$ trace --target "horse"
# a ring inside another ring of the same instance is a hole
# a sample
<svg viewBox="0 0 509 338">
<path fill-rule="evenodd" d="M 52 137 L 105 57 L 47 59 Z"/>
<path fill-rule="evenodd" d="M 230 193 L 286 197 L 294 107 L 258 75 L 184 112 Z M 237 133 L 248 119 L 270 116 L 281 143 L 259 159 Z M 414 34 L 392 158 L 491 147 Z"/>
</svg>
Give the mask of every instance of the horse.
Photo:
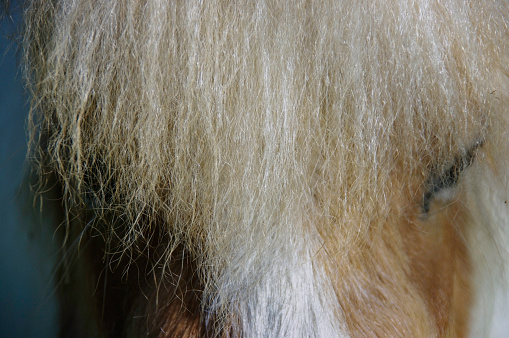
<svg viewBox="0 0 509 338">
<path fill-rule="evenodd" d="M 62 293 L 62 334 L 105 336 L 330 337 L 457 337 L 504 333 L 500 320 L 508 313 L 507 273 L 509 229 L 508 185 L 509 51 L 509 2 L 504 0 L 285 1 L 157 0 L 150 1 L 34 0 L 25 3 L 22 40 L 23 70 L 32 99 L 28 121 L 31 160 L 39 180 L 37 188 L 42 199 L 57 201 L 63 220 L 57 227 L 63 244 L 58 286 Z"/>
</svg>

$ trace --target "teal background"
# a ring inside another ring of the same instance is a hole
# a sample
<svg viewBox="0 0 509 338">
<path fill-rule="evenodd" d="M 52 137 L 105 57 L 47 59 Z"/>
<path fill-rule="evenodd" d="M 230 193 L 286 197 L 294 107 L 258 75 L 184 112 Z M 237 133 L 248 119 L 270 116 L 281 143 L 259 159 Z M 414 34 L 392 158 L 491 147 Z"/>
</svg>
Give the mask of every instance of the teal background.
<svg viewBox="0 0 509 338">
<path fill-rule="evenodd" d="M 19 9 L 14 8 L 14 12 L 5 20 L 1 20 L 0 35 L 0 337 L 56 337 L 58 333 L 58 308 L 55 299 L 55 287 L 52 277 L 58 250 L 55 240 L 53 223 L 58 219 L 49 209 L 42 214 L 35 205 L 29 182 L 30 168 L 26 161 L 27 143 L 25 127 L 28 110 L 28 96 L 24 91 L 17 53 L 18 46 L 12 36 L 19 21 Z"/>
</svg>

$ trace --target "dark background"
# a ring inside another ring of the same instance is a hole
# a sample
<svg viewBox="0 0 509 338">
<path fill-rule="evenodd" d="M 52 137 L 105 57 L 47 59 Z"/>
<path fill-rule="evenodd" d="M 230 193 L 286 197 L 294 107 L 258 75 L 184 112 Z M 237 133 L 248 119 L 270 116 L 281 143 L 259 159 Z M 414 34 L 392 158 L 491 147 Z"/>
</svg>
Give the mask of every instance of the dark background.
<svg viewBox="0 0 509 338">
<path fill-rule="evenodd" d="M 29 105 L 28 95 L 24 91 L 22 74 L 19 68 L 18 47 L 13 35 L 19 22 L 20 12 L 15 6 L 6 19 L 0 21 L 0 179 L 0 337 L 56 337 L 58 333 L 57 306 L 55 300 L 55 288 L 52 278 L 55 262 L 58 258 L 58 248 L 54 232 L 54 225 L 58 218 L 48 210 L 41 214 L 32 194 L 29 181 L 30 167 L 26 159 L 27 148 L 26 121 Z"/>
</svg>

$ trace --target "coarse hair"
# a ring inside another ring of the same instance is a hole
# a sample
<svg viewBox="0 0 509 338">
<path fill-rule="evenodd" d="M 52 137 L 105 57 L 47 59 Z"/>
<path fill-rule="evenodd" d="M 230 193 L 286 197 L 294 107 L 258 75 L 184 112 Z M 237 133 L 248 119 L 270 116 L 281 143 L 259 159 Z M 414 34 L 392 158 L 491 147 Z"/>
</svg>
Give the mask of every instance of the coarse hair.
<svg viewBox="0 0 509 338">
<path fill-rule="evenodd" d="M 44 182 L 46 170 L 57 175 L 71 232 L 74 217 L 82 215 L 103 237 L 104 254 L 115 262 L 134 262 L 138 256 L 148 257 L 150 269 L 162 272 L 158 283 L 176 284 L 183 271 L 175 267 L 176 258 L 184 251 L 199 289 L 199 319 L 201 334 L 241 336 L 395 336 L 462 335 L 469 331 L 472 286 L 467 227 L 476 225 L 468 210 L 474 202 L 458 172 L 480 177 L 503 166 L 507 106 L 508 6 L 506 1 L 351 0 L 331 1 L 153 1 L 35 0 L 26 4 L 23 48 L 28 82 L 33 99 L 30 119 L 31 153 Z M 435 198 L 443 189 L 455 193 L 450 197 Z M 442 178 L 444 172 L 452 172 L 450 187 Z M 157 324 L 163 333 L 176 324 Z M 445 221 L 446 235 L 435 235 Z M 445 257 L 432 256 L 445 249 Z"/>
</svg>

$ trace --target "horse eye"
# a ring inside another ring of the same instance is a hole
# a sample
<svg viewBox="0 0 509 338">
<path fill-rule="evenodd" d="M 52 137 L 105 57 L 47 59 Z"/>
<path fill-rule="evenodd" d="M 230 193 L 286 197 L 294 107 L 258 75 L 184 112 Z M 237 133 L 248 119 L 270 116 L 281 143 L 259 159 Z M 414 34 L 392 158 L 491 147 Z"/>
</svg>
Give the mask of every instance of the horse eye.
<svg viewBox="0 0 509 338">
<path fill-rule="evenodd" d="M 456 187 L 463 171 L 472 164 L 475 158 L 478 148 L 483 145 L 483 141 L 478 141 L 464 154 L 462 156 L 456 157 L 452 165 L 444 171 L 438 174 L 433 174 L 426 184 L 427 189 L 423 197 L 422 208 L 425 214 L 429 213 L 431 201 L 439 194 L 446 192 Z"/>
</svg>

